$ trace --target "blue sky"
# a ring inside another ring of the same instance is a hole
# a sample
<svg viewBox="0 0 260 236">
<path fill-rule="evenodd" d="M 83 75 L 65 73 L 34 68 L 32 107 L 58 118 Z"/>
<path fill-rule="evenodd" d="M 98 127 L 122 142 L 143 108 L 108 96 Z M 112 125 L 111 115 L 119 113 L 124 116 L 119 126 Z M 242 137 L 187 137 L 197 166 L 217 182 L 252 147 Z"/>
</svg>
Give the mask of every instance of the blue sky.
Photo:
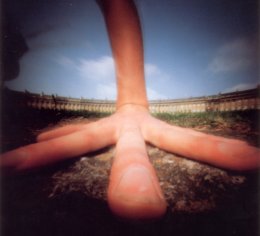
<svg viewBox="0 0 260 236">
<path fill-rule="evenodd" d="M 194 97 L 247 89 L 254 87 L 259 83 L 257 63 L 257 50 L 258 24 L 257 0 L 195 0 L 191 1 L 183 0 L 136 0 L 142 24 L 145 52 L 146 85 L 149 99 L 161 99 Z M 94 0 L 49 0 L 27 1 L 10 0 L 10 14 L 18 25 L 21 32 L 26 40 L 29 50 L 20 60 L 20 73 L 17 78 L 5 83 L 8 87 L 17 90 L 49 94 L 56 94 L 63 96 L 105 99 L 116 99 L 116 91 L 114 66 L 105 25 L 100 10 Z"/>
</svg>

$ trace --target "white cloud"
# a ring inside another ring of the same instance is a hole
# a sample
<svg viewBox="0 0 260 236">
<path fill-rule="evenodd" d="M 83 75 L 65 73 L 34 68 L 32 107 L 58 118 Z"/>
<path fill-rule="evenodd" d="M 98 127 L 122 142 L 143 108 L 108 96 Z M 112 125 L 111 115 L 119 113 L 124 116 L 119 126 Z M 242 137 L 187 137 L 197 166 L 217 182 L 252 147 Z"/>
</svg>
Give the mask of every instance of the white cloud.
<svg viewBox="0 0 260 236">
<path fill-rule="evenodd" d="M 58 64 L 62 66 L 66 67 L 70 66 L 68 67 L 75 67 L 76 65 L 74 61 L 69 58 L 64 56 L 60 56 L 59 58 L 55 60 Z"/>
<path fill-rule="evenodd" d="M 116 85 L 115 83 L 111 83 L 105 84 L 101 83 L 103 84 L 97 84 L 96 91 L 96 98 L 101 99 L 108 99 L 115 100 L 116 98 L 117 93 L 116 90 Z"/>
<path fill-rule="evenodd" d="M 148 100 L 153 100 L 166 99 L 166 96 L 161 94 L 153 89 L 148 87 L 147 88 L 147 92 Z"/>
<path fill-rule="evenodd" d="M 223 91 L 224 93 L 229 92 L 242 91 L 244 90 L 256 88 L 257 84 L 258 83 L 242 83 L 238 84 L 230 88 L 226 89 Z"/>
<path fill-rule="evenodd" d="M 160 70 L 156 65 L 147 63 L 146 65 L 145 63 L 145 72 L 146 76 L 155 76 L 161 74 L 161 71 Z"/>
<path fill-rule="evenodd" d="M 168 74 L 163 71 L 156 65 L 148 63 L 145 64 L 145 68 L 146 84 L 149 86 L 146 86 L 148 99 L 151 100 L 167 99 L 166 98 L 166 96 L 159 92 L 158 89 L 158 88 L 162 87 L 162 83 L 163 84 L 168 81 L 169 81 L 170 77 Z M 160 83 L 160 87 L 159 85 Z"/>
<path fill-rule="evenodd" d="M 61 56 L 55 61 L 60 65 L 66 68 L 69 67 L 74 69 L 78 76 L 84 80 L 92 81 L 93 86 L 93 91 L 95 91 L 94 97 L 100 99 L 105 99 L 103 98 L 112 99 L 116 99 L 116 80 L 114 64 L 113 58 L 109 56 L 104 56 L 94 60 L 87 59 L 73 60 L 65 56 Z M 161 94 L 153 88 L 152 84 L 156 84 L 160 81 L 169 79 L 169 76 L 161 70 L 157 65 L 147 63 L 145 66 L 145 72 L 147 81 L 149 85 L 147 88 L 148 99 L 163 99 L 166 97 Z"/>
<path fill-rule="evenodd" d="M 82 59 L 80 60 L 78 66 L 77 64 L 77 69 L 82 78 L 95 80 L 102 81 L 111 81 L 115 80 L 115 72 L 113 58 L 108 56 L 104 56 L 96 60 L 90 60 Z"/>
<path fill-rule="evenodd" d="M 254 62 L 254 54 L 256 49 L 254 47 L 254 43 L 253 43 L 248 40 L 240 38 L 241 39 L 236 39 L 233 41 L 223 45 L 218 49 L 216 54 L 212 61 L 210 63 L 208 67 L 208 71 L 215 73 L 229 72 L 240 71 L 246 69 L 248 69 Z"/>
<path fill-rule="evenodd" d="M 55 60 L 58 64 L 65 67 L 69 66 L 74 67 L 82 78 L 100 81 L 109 81 L 113 82 L 115 79 L 115 68 L 113 58 L 109 56 L 103 56 L 97 59 L 81 59 L 77 61 L 69 58 L 65 56 L 60 56 L 59 58 Z M 145 71 L 146 79 L 152 79 L 156 78 L 156 80 L 165 80 L 169 78 L 169 75 L 160 70 L 160 68 L 154 64 L 146 63 L 145 66 Z"/>
<path fill-rule="evenodd" d="M 116 88 L 116 83 L 110 83 L 106 84 L 102 83 L 98 83 L 96 89 L 96 97 L 99 99 L 109 99 L 116 100 L 117 93 Z M 154 100 L 165 99 L 167 98 L 163 95 L 152 89 L 148 87 L 147 90 L 147 95 L 149 100 Z"/>
<path fill-rule="evenodd" d="M 154 65 L 155 64 L 146 63 L 145 66 L 145 72 L 146 80 L 151 80 L 156 79 L 156 81 L 168 80 L 171 77 L 168 74 L 162 71 L 161 70 L 158 66 Z"/>
</svg>

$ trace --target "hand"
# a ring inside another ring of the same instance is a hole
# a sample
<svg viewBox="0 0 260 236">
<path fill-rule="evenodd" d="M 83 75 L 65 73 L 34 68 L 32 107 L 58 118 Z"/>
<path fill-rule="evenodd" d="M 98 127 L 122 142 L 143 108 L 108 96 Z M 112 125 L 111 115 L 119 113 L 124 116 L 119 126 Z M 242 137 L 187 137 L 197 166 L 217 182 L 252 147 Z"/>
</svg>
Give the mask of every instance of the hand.
<svg viewBox="0 0 260 236">
<path fill-rule="evenodd" d="M 12 167 L 18 170 L 23 170 L 46 165 L 68 158 L 74 157 L 112 145 L 116 144 L 114 159 L 110 175 L 110 180 L 108 190 L 108 200 L 111 210 L 117 215 L 128 218 L 154 218 L 159 217 L 165 213 L 166 209 L 166 203 L 164 198 L 155 172 L 149 161 L 146 150 L 145 142 L 148 142 L 162 149 L 182 155 L 200 161 L 209 163 L 220 167 L 238 170 L 246 170 L 259 167 L 259 149 L 251 146 L 244 142 L 205 134 L 189 129 L 172 126 L 151 116 L 146 108 L 138 105 L 127 104 L 120 107 L 115 114 L 92 123 L 73 125 L 69 125 L 40 134 L 37 139 L 38 142 L 3 154 L 0 160 L 1 167 Z"/>
</svg>

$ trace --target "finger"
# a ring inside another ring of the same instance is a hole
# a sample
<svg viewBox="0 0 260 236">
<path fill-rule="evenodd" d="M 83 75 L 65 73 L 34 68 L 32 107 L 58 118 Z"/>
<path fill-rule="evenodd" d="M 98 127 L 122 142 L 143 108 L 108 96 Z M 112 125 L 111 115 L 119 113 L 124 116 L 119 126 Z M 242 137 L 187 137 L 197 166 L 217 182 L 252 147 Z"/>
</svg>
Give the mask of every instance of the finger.
<svg viewBox="0 0 260 236">
<path fill-rule="evenodd" d="M 173 126 L 158 120 L 153 120 L 153 122 L 147 124 L 145 128 L 145 136 L 147 137 L 147 141 L 165 150 L 188 157 L 193 159 L 211 164 L 223 168 L 235 170 L 251 170 L 260 167 L 260 150 L 257 148 L 249 145 L 245 142 L 238 140 L 225 138 L 201 133 L 190 129 Z"/>
<path fill-rule="evenodd" d="M 156 218 L 162 216 L 166 210 L 166 203 L 161 190 L 155 171 L 149 161 L 146 151 L 146 147 L 143 138 L 138 130 L 128 130 L 123 132 L 120 136 L 116 146 L 116 152 L 111 170 L 109 187 L 108 188 L 108 200 L 111 210 L 120 217 L 131 219 L 139 219 Z"/>
<path fill-rule="evenodd" d="M 37 167 L 43 166 L 65 159 L 78 156 L 88 152 L 94 151 L 107 146 L 111 145 L 115 143 L 115 135 L 114 128 L 108 124 L 104 129 L 104 127 L 90 126 L 85 130 L 76 132 L 68 135 L 49 140 L 19 148 L 15 150 L 6 153 L 1 156 L 0 161 L 0 167 L 5 168 L 13 168 L 16 170 L 22 170 Z"/>
<path fill-rule="evenodd" d="M 37 142 L 40 142 L 56 138 L 73 133 L 74 132 L 81 130 L 85 128 L 87 124 L 71 124 L 73 125 L 68 125 L 50 130 L 42 133 L 37 136 Z"/>
</svg>

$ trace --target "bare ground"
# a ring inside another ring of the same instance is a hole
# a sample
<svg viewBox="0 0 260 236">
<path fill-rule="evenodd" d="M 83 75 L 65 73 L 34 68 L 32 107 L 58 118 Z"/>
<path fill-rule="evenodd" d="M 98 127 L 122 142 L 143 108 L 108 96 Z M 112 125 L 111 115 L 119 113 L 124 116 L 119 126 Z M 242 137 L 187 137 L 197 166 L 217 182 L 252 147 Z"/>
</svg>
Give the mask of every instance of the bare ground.
<svg viewBox="0 0 260 236">
<path fill-rule="evenodd" d="M 168 212 L 164 218 L 156 222 L 129 222 L 118 219 L 111 214 L 106 204 L 106 192 L 109 173 L 113 157 L 113 147 L 105 149 L 45 168 L 15 175 L 2 175 L 2 201 L 1 222 L 3 235 L 150 235 L 254 235 L 258 235 L 258 199 L 259 191 L 258 172 L 240 173 L 227 171 L 181 157 L 161 150 L 155 147 L 147 146 L 149 157 L 157 172 L 160 183 L 168 203 Z M 229 137 L 234 137 L 246 140 L 255 145 L 257 144 L 258 131 L 253 129 L 251 125 L 243 121 L 231 125 L 221 122 L 214 125 L 204 124 L 199 124 L 193 128 L 201 131 Z M 22 129 L 18 123 L 8 135 L 3 136 L 2 140 L 7 149 L 24 144 L 32 140 L 35 133 L 46 126 L 50 128 L 54 125 L 48 121 L 45 125 L 28 127 L 26 132 L 14 132 Z M 59 126 L 71 122 L 71 118 L 54 123 Z M 73 122 L 84 122 L 84 118 L 75 118 Z"/>
</svg>

